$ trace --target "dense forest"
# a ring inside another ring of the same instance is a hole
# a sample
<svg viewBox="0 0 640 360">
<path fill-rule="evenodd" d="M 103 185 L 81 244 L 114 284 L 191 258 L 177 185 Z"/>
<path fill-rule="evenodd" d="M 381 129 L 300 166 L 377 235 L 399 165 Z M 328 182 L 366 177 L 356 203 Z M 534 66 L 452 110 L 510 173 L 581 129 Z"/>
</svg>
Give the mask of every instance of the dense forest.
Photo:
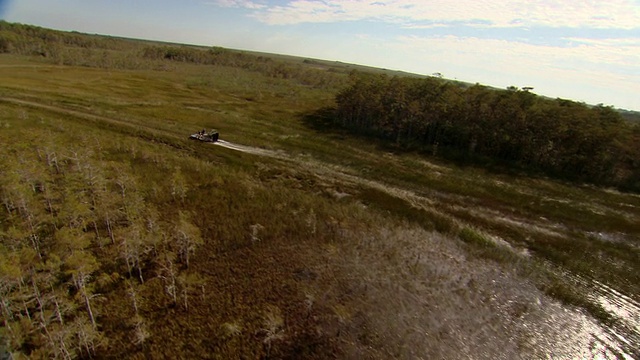
<svg viewBox="0 0 640 360">
<path fill-rule="evenodd" d="M 435 78 L 419 79 L 379 76 L 362 76 L 354 78 L 352 85 L 337 95 L 337 123 L 356 132 L 383 138 L 405 148 L 423 149 L 450 157 L 461 157 L 473 161 L 497 161 L 531 171 L 591 183 L 640 190 L 640 126 L 630 124 L 613 108 L 600 105 L 594 107 L 563 99 L 550 100 L 514 87 L 503 90 L 492 89 L 478 84 L 465 88 Z"/>
</svg>

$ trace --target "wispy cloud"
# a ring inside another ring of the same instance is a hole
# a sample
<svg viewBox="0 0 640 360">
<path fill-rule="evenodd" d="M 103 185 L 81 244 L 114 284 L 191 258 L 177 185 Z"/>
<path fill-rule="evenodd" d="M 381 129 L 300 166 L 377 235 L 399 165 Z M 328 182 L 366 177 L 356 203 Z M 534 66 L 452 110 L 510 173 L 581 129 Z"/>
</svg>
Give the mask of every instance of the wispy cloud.
<svg viewBox="0 0 640 360">
<path fill-rule="evenodd" d="M 448 36 L 438 37 L 401 36 L 393 46 L 396 51 L 410 56 L 427 64 L 439 64 L 446 68 L 433 70 L 442 71 L 447 76 L 449 71 L 455 71 L 466 79 L 475 78 L 485 83 L 499 85 L 533 86 L 547 95 L 572 94 L 577 98 L 593 98 L 593 91 L 600 91 L 599 101 L 615 103 L 627 98 L 628 103 L 638 103 L 632 97 L 637 93 L 640 75 L 637 71 L 637 65 L 640 61 L 640 45 L 636 39 L 617 39 L 605 40 L 575 39 L 574 46 L 562 47 L 529 44 L 515 41 Z"/>
<path fill-rule="evenodd" d="M 633 29 L 640 27 L 640 8 L 637 1 L 631 0 L 589 1 L 563 0 L 460 0 L 454 1 L 432 0 L 387 0 L 383 1 L 357 0 L 346 1 L 340 0 L 293 0 L 280 5 L 265 6 L 262 2 L 247 0 L 218 0 L 220 5 L 240 7 L 257 10 L 251 15 L 267 24 L 278 25 L 305 23 L 321 23 L 366 20 L 377 20 L 398 23 L 417 23 L 422 22 L 437 23 L 460 22 L 478 26 L 492 25 L 497 27 L 534 26 L 605 28 Z"/>
<path fill-rule="evenodd" d="M 640 37 L 634 38 L 618 38 L 596 39 L 592 38 L 572 37 L 564 38 L 564 39 L 571 42 L 589 45 L 610 47 L 617 49 L 621 48 L 630 47 L 633 51 L 631 52 L 637 56 L 640 56 Z"/>
<path fill-rule="evenodd" d="M 265 9 L 267 6 L 264 4 L 255 1 L 249 0 L 214 0 L 210 1 L 203 1 L 204 4 L 213 5 L 230 8 L 234 7 L 237 8 L 244 8 L 254 10 Z"/>
<path fill-rule="evenodd" d="M 444 28 L 448 26 L 447 24 L 441 23 L 420 24 L 409 23 L 407 24 L 402 25 L 402 28 L 407 29 L 427 29 Z"/>
<path fill-rule="evenodd" d="M 485 60 L 492 64 L 496 64 L 495 61 L 501 61 L 512 66 L 516 64 L 522 64 L 526 69 L 552 67 L 561 63 L 574 64 L 590 64 L 595 67 L 605 65 L 612 67 L 627 68 L 636 67 L 640 62 L 640 39 L 608 39 L 600 40 L 575 38 L 570 40 L 575 42 L 575 46 L 562 47 L 537 45 L 514 41 L 492 39 L 468 38 L 449 36 L 435 38 L 412 36 L 402 36 L 397 39 L 405 46 L 413 48 L 423 48 L 440 55 L 444 52 L 449 52 L 454 48 L 457 55 L 463 55 L 481 60 Z M 468 59 L 460 60 L 466 62 Z"/>
</svg>

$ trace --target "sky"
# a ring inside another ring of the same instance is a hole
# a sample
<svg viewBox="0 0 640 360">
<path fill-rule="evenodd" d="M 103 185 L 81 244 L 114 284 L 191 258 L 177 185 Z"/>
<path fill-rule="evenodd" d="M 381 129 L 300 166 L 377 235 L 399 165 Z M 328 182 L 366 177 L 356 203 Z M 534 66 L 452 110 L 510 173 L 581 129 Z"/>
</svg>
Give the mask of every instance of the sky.
<svg viewBox="0 0 640 360">
<path fill-rule="evenodd" d="M 640 111 L 640 0 L 306 0 L 0 0 L 0 18 L 9 21 L 63 30 L 268 52 L 361 64 L 428 75 L 439 72 L 446 78 L 504 88 L 508 86 L 531 87 L 536 94 Z"/>
</svg>

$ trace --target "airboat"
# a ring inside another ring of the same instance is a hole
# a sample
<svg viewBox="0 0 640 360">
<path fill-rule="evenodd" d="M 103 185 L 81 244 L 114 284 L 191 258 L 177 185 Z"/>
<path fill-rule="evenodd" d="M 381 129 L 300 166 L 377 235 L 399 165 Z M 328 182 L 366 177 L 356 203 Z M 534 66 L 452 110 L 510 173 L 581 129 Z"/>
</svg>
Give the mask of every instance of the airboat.
<svg viewBox="0 0 640 360">
<path fill-rule="evenodd" d="M 197 140 L 205 142 L 214 142 L 218 141 L 219 137 L 219 132 L 216 130 L 212 130 L 209 132 L 203 129 L 203 130 L 189 136 L 189 138 L 193 140 Z"/>
</svg>

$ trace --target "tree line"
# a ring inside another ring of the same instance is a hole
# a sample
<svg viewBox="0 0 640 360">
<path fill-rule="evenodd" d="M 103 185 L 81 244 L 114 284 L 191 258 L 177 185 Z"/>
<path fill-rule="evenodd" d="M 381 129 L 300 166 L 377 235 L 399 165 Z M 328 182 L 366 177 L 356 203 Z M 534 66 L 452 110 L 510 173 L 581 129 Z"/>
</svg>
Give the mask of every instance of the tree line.
<svg viewBox="0 0 640 360">
<path fill-rule="evenodd" d="M 351 85 L 337 95 L 336 123 L 357 133 L 381 138 L 403 148 L 423 150 L 468 161 L 498 162 L 554 176 L 597 184 L 640 190 L 640 126 L 626 122 L 614 108 L 602 105 L 594 106 L 562 99 L 548 99 L 514 87 L 502 90 L 476 85 L 465 87 L 432 77 L 423 79 L 380 76 L 353 76 Z"/>
<path fill-rule="evenodd" d="M 319 88 L 333 87 L 342 85 L 345 77 L 331 72 L 308 67 L 301 64 L 280 61 L 264 56 L 249 54 L 242 52 L 234 51 L 219 47 L 214 47 L 207 49 L 186 46 L 166 45 L 151 45 L 144 48 L 142 52 L 144 58 L 152 60 L 165 60 L 205 65 L 225 66 L 243 69 L 260 73 L 268 77 L 282 79 L 293 80 L 303 85 Z"/>
<path fill-rule="evenodd" d="M 259 73 L 270 78 L 290 80 L 300 85 L 318 88 L 336 88 L 344 85 L 345 75 L 308 66 L 305 62 L 289 62 L 258 55 L 216 47 L 210 48 L 170 44 L 162 44 L 71 32 L 58 31 L 30 25 L 17 24 L 0 21 L 0 54 L 5 53 L 41 57 L 47 61 L 62 65 L 75 65 L 91 67 L 123 69 L 167 69 L 166 65 L 175 62 L 238 68 Z"/>
<path fill-rule="evenodd" d="M 23 55 L 29 55 L 50 56 L 56 46 L 73 47 L 88 49 L 113 50 L 128 50 L 135 46 L 132 42 L 128 42 L 124 40 L 105 36 L 101 36 L 89 35 L 76 32 L 66 32 L 53 30 L 31 25 L 11 23 L 4 21 L 0 21 L 0 53 L 13 53 Z"/>
</svg>

